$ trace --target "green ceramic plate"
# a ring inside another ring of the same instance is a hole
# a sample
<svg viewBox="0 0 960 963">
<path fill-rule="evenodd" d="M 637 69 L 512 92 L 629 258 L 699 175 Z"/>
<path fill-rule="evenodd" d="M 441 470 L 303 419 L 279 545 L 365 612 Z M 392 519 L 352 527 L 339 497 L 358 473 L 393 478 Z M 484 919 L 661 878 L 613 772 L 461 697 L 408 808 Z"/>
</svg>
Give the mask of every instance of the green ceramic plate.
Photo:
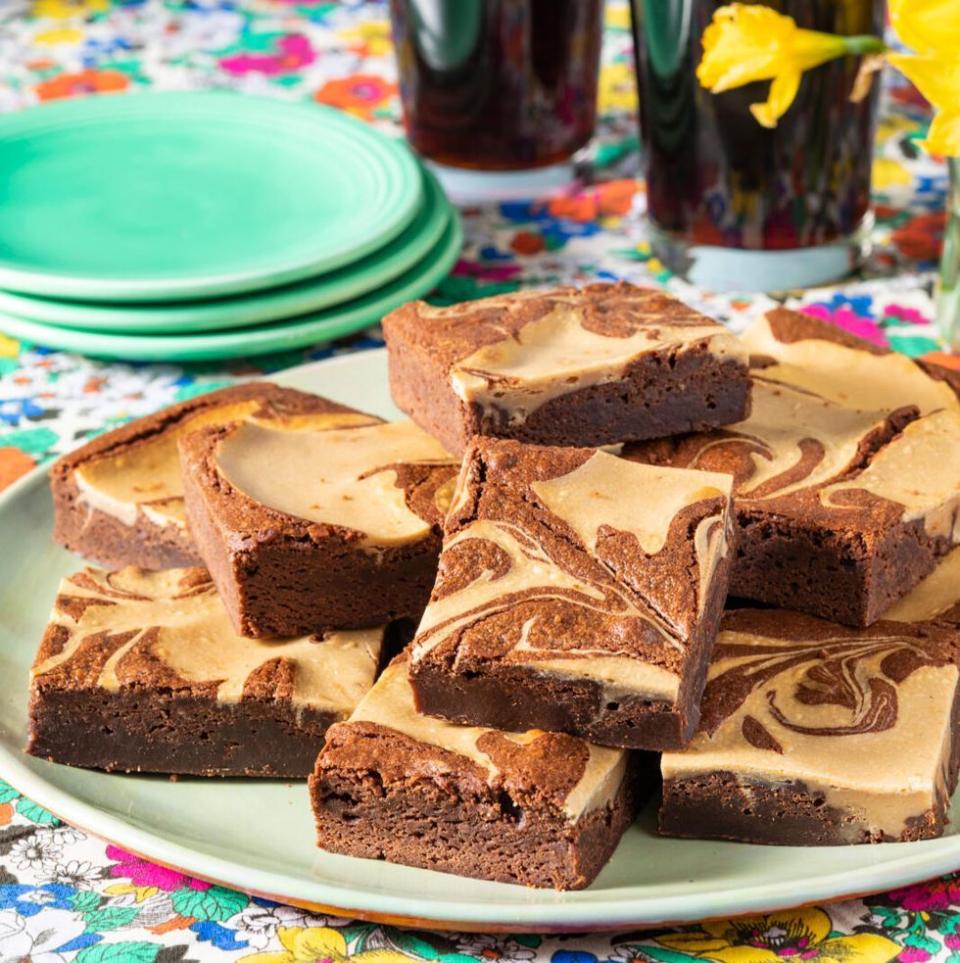
<svg viewBox="0 0 960 963">
<path fill-rule="evenodd" d="M 326 854 L 316 849 L 306 786 L 298 783 L 150 778 L 81 771 L 25 756 L 27 673 L 60 577 L 77 569 L 81 563 L 51 542 L 52 508 L 44 472 L 36 472 L 0 497 L 0 526 L 4 544 L 18 547 L 0 556 L 0 776 L 61 817 L 125 848 L 193 874 L 289 902 L 313 904 L 378 919 L 392 918 L 426 925 L 488 929 L 577 931 L 638 926 L 770 910 L 899 886 L 955 870 L 960 863 L 960 835 L 918 843 L 800 849 L 657 838 L 652 806 L 626 835 L 610 864 L 588 890 L 565 894 L 476 881 L 393 865 Z M 388 397 L 385 351 L 367 351 L 291 370 L 276 380 L 388 417 L 398 417 Z"/>
<path fill-rule="evenodd" d="M 38 322 L 0 314 L 0 331 L 16 338 L 55 348 L 93 356 L 138 361 L 191 361 L 254 355 L 287 350 L 343 336 L 377 322 L 392 309 L 429 292 L 447 275 L 461 250 L 462 239 L 459 218 L 454 215 L 436 245 L 406 274 L 360 298 L 311 314 L 266 325 L 202 334 L 172 335 L 124 335 L 49 326 Z"/>
<path fill-rule="evenodd" d="M 348 301 L 392 281 L 410 269 L 438 242 L 451 219 L 451 208 L 434 176 L 424 169 L 425 203 L 407 228 L 383 248 L 350 265 L 295 284 L 219 300 L 160 304 L 103 304 L 47 299 L 0 290 L 0 312 L 50 325 L 106 332 L 146 334 L 206 331 L 239 327 L 296 316 Z"/>
<path fill-rule="evenodd" d="M 0 288 L 50 297 L 124 301 L 175 300 L 227 295 L 288 283 L 352 262 L 389 242 L 411 222 L 422 202 L 422 184 L 416 160 L 404 145 L 339 112 L 313 105 L 217 92 L 175 92 L 81 98 L 38 107 L 0 118 L 0 165 L 3 171 L 3 216 L 0 220 Z"/>
</svg>

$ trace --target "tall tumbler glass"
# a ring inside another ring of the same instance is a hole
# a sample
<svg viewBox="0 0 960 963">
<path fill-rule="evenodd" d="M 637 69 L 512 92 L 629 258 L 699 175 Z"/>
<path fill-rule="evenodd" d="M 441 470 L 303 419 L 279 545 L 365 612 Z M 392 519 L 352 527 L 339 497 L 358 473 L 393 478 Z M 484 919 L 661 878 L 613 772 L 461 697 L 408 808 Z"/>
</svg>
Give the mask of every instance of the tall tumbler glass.
<svg viewBox="0 0 960 963">
<path fill-rule="evenodd" d="M 650 226 L 654 251 L 667 266 L 702 286 L 714 289 L 774 290 L 815 285 L 843 276 L 860 264 L 868 251 L 872 219 L 870 195 L 872 156 L 879 83 L 859 103 L 850 101 L 861 60 L 844 57 L 805 73 L 797 98 L 774 130 L 760 126 L 748 106 L 766 99 L 769 82 L 756 83 L 716 95 L 701 87 L 694 73 L 702 55 L 701 39 L 715 12 L 726 0 L 631 0 Z M 886 0 L 764 0 L 766 5 L 794 18 L 799 27 L 844 35 L 884 34 Z"/>
<path fill-rule="evenodd" d="M 470 180 L 465 172 L 500 172 L 500 183 L 527 183 L 532 187 L 550 186 L 551 168 L 561 167 L 590 139 L 595 125 L 598 68 L 602 33 L 603 0 L 390 0 L 391 23 L 397 58 L 405 127 L 410 144 L 448 178 Z"/>
</svg>

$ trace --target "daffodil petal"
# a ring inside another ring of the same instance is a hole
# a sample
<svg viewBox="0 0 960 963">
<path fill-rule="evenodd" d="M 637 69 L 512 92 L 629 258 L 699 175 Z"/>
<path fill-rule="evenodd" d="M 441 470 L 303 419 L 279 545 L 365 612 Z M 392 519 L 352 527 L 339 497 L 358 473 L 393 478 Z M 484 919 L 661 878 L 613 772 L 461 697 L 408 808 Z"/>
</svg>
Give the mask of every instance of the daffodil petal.
<svg viewBox="0 0 960 963">
<path fill-rule="evenodd" d="M 768 128 L 775 128 L 779 120 L 792 104 L 799 89 L 801 78 L 800 72 L 790 72 L 782 73 L 773 79 L 766 103 L 751 104 L 750 109 L 752 114 L 761 125 Z"/>
<path fill-rule="evenodd" d="M 256 953 L 250 956 L 243 957 L 243 963 L 298 963 L 292 953 L 288 952 L 263 952 L 261 953 Z"/>
<path fill-rule="evenodd" d="M 902 948 L 892 940 L 880 935 L 863 933 L 826 940 L 819 947 L 821 958 L 840 961 L 844 963 L 889 963 L 900 953 Z"/>
<path fill-rule="evenodd" d="M 941 111 L 934 118 L 924 144 L 925 148 L 932 153 L 950 157 L 960 157 L 960 106 L 958 109 Z"/>
<path fill-rule="evenodd" d="M 951 108 L 960 101 L 960 59 L 955 56 L 948 58 L 929 55 L 917 56 L 898 54 L 891 54 L 888 58 L 889 62 L 899 70 L 914 83 L 926 99 L 939 108 Z"/>
<path fill-rule="evenodd" d="M 890 20 L 894 30 L 902 42 L 920 53 L 937 52 L 953 57 L 960 46 L 960 5 L 954 0 L 889 0 Z"/>
</svg>

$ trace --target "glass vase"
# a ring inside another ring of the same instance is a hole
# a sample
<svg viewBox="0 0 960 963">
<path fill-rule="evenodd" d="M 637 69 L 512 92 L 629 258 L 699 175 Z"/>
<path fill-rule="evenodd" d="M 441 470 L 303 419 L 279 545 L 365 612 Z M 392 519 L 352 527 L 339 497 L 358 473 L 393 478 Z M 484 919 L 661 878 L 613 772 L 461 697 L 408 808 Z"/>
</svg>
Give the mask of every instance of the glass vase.
<svg viewBox="0 0 960 963">
<path fill-rule="evenodd" d="M 949 158 L 949 180 L 943 250 L 937 289 L 937 317 L 940 332 L 952 352 L 960 352 L 960 158 Z"/>
</svg>

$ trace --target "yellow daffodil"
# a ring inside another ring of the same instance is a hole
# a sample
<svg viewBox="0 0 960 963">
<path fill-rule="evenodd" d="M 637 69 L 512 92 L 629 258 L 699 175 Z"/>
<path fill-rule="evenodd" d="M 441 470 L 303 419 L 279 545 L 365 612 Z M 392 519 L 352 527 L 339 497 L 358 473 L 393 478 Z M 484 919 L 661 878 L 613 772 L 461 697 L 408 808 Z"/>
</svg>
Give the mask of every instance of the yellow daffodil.
<svg viewBox="0 0 960 963">
<path fill-rule="evenodd" d="M 734 3 L 718 9 L 702 38 L 704 53 L 697 71 L 699 82 L 715 94 L 757 81 L 772 80 L 769 96 L 765 102 L 751 105 L 751 112 L 763 126 L 772 128 L 791 105 L 798 91 L 802 75 L 806 71 L 844 55 L 877 52 L 884 50 L 883 42 L 874 37 L 847 37 L 799 28 L 794 20 L 765 6 Z"/>
<path fill-rule="evenodd" d="M 702 959 L 727 963 L 783 963 L 801 961 L 808 963 L 889 963 L 899 954 L 902 947 L 884 936 L 870 934 L 830 937 L 832 927 L 829 916 L 821 909 L 811 907 L 788 912 L 703 923 L 700 930 L 660 936 L 656 941 L 665 946 Z"/>
<path fill-rule="evenodd" d="M 924 145 L 931 152 L 947 156 L 960 156 L 960 56 L 954 55 L 948 59 L 931 54 L 925 55 L 913 55 L 891 54 L 888 58 L 892 64 L 912 81 L 924 96 L 937 110 Z"/>
<path fill-rule="evenodd" d="M 241 958 L 241 963 L 317 963 L 322 960 L 326 963 L 413 963 L 412 958 L 394 950 L 365 950 L 350 955 L 345 939 L 339 931 L 329 927 L 280 927 L 277 931 L 277 938 L 283 947 L 282 951 L 257 953 Z"/>
<path fill-rule="evenodd" d="M 960 5 L 954 0 L 890 0 L 889 7 L 891 24 L 900 40 L 907 46 L 919 53 L 938 51 L 956 58 L 960 45 Z"/>
<path fill-rule="evenodd" d="M 891 22 L 897 35 L 915 54 L 889 54 L 888 60 L 912 81 L 938 111 L 931 126 L 925 145 L 931 152 L 951 156 L 960 156 L 960 4 L 955 0 L 891 0 L 890 8 Z"/>
</svg>

